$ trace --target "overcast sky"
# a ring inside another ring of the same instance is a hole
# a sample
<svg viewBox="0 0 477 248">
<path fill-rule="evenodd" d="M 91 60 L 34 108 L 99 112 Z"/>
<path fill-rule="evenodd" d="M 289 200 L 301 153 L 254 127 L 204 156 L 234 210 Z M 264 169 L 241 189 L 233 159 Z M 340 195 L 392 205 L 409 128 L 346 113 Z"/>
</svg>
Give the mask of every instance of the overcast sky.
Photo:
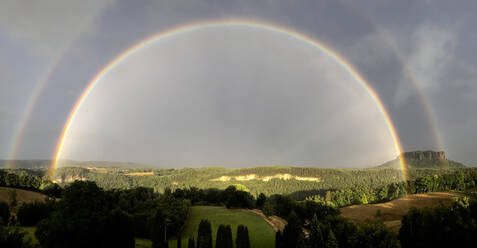
<svg viewBox="0 0 477 248">
<path fill-rule="evenodd" d="M 448 158 L 477 166 L 477 57 L 475 53 L 477 41 L 477 3 L 473 1 L 286 1 L 271 0 L 265 1 L 196 1 L 182 0 L 160 1 L 67 1 L 59 0 L 29 1 L 7 0 L 0 3 L 0 158 L 10 159 L 13 150 L 17 159 L 32 159 L 51 158 L 62 127 L 75 101 L 89 81 L 109 62 L 129 47 L 150 36 L 177 26 L 209 20 L 242 19 L 268 23 L 285 27 L 313 38 L 342 55 L 375 89 L 391 117 L 405 150 L 430 149 L 445 149 Z M 301 41 L 277 33 L 253 28 L 221 27 L 194 31 L 155 43 L 120 64 L 103 79 L 81 108 L 66 140 L 63 158 L 82 160 L 109 160 L 137 162 L 166 167 L 217 165 L 232 167 L 285 164 L 331 167 L 356 167 L 371 166 L 395 158 L 395 149 L 383 117 L 370 97 L 346 71 L 325 54 Z"/>
</svg>

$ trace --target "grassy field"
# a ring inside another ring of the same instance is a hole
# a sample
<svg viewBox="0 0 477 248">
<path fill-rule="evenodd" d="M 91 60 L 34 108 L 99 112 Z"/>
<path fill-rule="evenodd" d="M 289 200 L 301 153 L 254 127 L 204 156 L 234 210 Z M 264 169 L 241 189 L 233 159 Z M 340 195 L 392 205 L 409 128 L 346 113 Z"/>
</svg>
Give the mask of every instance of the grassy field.
<svg viewBox="0 0 477 248">
<path fill-rule="evenodd" d="M 435 193 L 417 194 L 410 195 L 388 202 L 376 204 L 358 205 L 349 206 L 341 209 L 341 214 L 345 217 L 352 220 L 357 223 L 365 223 L 378 222 L 382 221 L 385 225 L 389 227 L 394 231 L 398 231 L 401 225 L 401 218 L 413 207 L 417 208 L 434 207 L 438 206 L 441 204 L 446 205 L 450 205 L 455 198 L 462 197 L 465 195 L 453 192 L 433 192 Z M 378 215 L 378 210 L 381 213 Z"/>
<path fill-rule="evenodd" d="M 182 232 L 182 246 L 186 246 L 188 237 L 194 237 L 195 241 L 197 238 L 197 231 L 200 220 L 207 219 L 211 222 L 212 226 L 213 240 L 215 240 L 218 227 L 221 224 L 231 224 L 234 240 L 235 238 L 236 232 L 238 225 L 242 224 L 248 227 L 251 245 L 251 247 L 258 248 L 270 248 L 274 247 L 274 242 L 275 234 L 273 228 L 268 224 L 259 216 L 246 210 L 236 209 L 227 209 L 223 207 L 201 206 L 193 206 L 190 211 L 190 215 Z M 175 247 L 175 240 L 169 243 L 169 247 Z"/>
</svg>

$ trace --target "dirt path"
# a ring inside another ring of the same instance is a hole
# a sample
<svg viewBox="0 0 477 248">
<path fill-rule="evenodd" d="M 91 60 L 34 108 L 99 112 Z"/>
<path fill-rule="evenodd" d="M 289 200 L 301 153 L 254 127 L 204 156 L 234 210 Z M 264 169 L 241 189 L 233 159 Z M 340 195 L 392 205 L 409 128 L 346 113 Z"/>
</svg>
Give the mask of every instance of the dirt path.
<svg viewBox="0 0 477 248">
<path fill-rule="evenodd" d="M 258 209 L 247 209 L 246 211 L 252 212 L 252 213 L 256 214 L 266 221 L 275 231 L 275 232 L 279 230 L 282 231 L 287 223 L 285 220 L 277 216 L 272 216 L 268 217 L 264 215 L 262 211 Z"/>
</svg>

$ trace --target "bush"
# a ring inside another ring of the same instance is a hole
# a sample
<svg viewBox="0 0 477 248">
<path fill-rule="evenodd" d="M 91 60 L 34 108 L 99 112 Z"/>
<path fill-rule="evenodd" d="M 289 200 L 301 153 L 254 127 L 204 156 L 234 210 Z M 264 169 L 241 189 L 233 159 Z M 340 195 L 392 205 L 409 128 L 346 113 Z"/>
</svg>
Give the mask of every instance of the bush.
<svg viewBox="0 0 477 248">
<path fill-rule="evenodd" d="M 18 211 L 17 215 L 17 219 L 20 225 L 27 226 L 34 226 L 42 220 L 46 218 L 50 215 L 54 208 L 54 203 L 55 205 L 54 199 L 43 202 L 36 201 L 31 203 L 25 203 L 21 205 Z"/>
<path fill-rule="evenodd" d="M 3 224 L 8 224 L 9 218 L 10 218 L 10 214 L 9 205 L 5 202 L 0 202 L 0 225 Z"/>
<path fill-rule="evenodd" d="M 34 247 L 30 244 L 30 240 L 25 240 L 24 235 L 25 237 L 25 233 L 19 231 L 18 228 L 13 228 L 7 227 L 0 225 L 0 247 L 5 248 L 29 248 Z"/>
</svg>

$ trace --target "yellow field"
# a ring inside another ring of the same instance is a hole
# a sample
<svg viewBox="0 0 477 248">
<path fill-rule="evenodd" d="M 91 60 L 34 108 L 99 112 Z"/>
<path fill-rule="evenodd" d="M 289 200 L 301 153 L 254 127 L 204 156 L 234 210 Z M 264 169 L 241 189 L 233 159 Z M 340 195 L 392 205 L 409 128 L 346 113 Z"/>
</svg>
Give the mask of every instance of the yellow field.
<svg viewBox="0 0 477 248">
<path fill-rule="evenodd" d="M 398 231 L 401 225 L 401 218 L 407 213 L 411 207 L 420 208 L 431 207 L 435 207 L 441 204 L 446 205 L 450 205 L 455 198 L 462 197 L 465 195 L 455 192 L 433 192 L 435 193 L 417 194 L 410 195 L 388 202 L 376 204 L 358 205 L 349 206 L 341 209 L 341 215 L 357 223 L 365 223 L 378 222 L 382 221 L 383 223 L 394 231 Z M 381 213 L 380 216 L 376 216 L 379 209 Z"/>
</svg>

